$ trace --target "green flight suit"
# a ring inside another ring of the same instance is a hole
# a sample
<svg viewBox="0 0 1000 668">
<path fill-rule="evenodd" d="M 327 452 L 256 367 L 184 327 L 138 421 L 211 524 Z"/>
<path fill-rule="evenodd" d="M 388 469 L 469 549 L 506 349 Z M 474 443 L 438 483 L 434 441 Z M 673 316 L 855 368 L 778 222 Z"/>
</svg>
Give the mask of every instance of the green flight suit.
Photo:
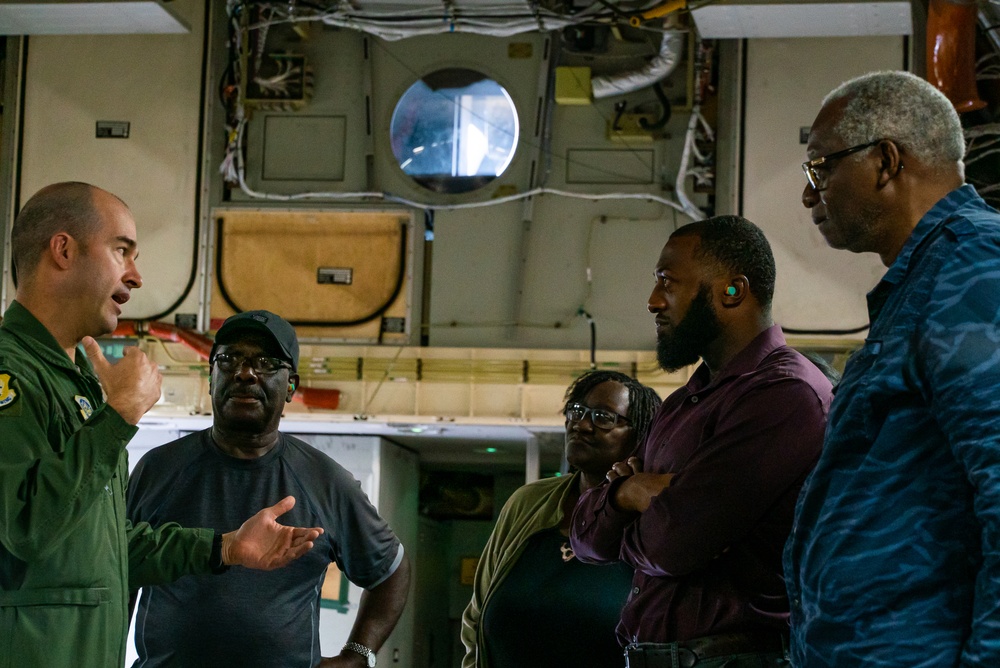
<svg viewBox="0 0 1000 668">
<path fill-rule="evenodd" d="M 208 572 L 214 532 L 204 529 L 183 529 L 174 523 L 154 531 L 145 522 L 134 527 L 127 521 L 124 494 L 128 474 L 126 446 L 137 430 L 104 402 L 102 389 L 84 352 L 78 347 L 75 365 L 49 332 L 29 311 L 14 301 L 0 326 L 0 668 L 45 667 L 103 668 L 124 666 L 129 589 L 171 581 L 184 574 Z"/>
</svg>

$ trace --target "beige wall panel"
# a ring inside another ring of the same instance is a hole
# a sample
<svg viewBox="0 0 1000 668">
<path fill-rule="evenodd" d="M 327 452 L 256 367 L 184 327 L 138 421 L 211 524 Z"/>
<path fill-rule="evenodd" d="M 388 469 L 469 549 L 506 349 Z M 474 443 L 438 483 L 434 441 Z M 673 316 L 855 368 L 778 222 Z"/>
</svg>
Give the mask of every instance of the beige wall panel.
<svg viewBox="0 0 1000 668">
<path fill-rule="evenodd" d="M 479 217 L 469 221 L 467 212 L 438 212 L 436 219 L 431 306 L 432 344 L 438 346 L 473 346 L 589 349 L 590 341 L 588 322 L 577 314 L 581 306 L 593 315 L 597 324 L 597 347 L 601 349 L 650 349 L 656 344 L 651 315 L 645 309 L 652 282 L 652 272 L 664 243 L 675 228 L 689 219 L 662 204 L 643 202 L 593 202 L 545 195 L 534 200 L 534 218 L 521 248 L 523 229 L 519 205 L 507 204 L 482 210 Z M 519 317 L 520 328 L 507 325 Z"/>
<path fill-rule="evenodd" d="M 188 282 L 193 260 L 196 191 L 204 4 L 195 0 L 175 0 L 170 8 L 192 28 L 189 34 L 165 35 L 39 36 L 29 37 L 21 184 L 21 203 L 47 183 L 80 179 L 114 192 L 130 205 L 137 223 L 140 253 L 138 265 L 145 283 L 124 308 L 124 318 L 141 318 L 163 311 L 181 296 Z M 126 139 L 95 139 L 96 121 L 129 121 L 131 135 Z M 198 309 L 195 289 L 179 310 L 193 313 Z"/>
<path fill-rule="evenodd" d="M 869 71 L 902 68 L 904 50 L 902 38 L 877 37 L 813 39 L 758 39 L 749 41 L 747 61 L 743 214 L 762 228 L 773 246 L 778 271 L 774 305 L 774 319 L 783 326 L 799 329 L 842 329 L 860 327 L 868 322 L 865 295 L 886 271 L 875 254 L 855 255 L 829 248 L 800 201 L 805 181 L 800 165 L 805 158 L 805 145 L 799 142 L 799 128 L 810 126 L 825 95 L 842 81 Z"/>
</svg>

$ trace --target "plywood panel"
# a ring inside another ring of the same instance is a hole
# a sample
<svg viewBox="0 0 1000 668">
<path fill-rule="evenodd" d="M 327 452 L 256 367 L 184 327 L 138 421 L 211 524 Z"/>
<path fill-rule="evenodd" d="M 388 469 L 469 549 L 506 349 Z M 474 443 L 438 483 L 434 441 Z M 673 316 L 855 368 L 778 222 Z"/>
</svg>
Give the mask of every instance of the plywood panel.
<svg viewBox="0 0 1000 668">
<path fill-rule="evenodd" d="M 212 303 L 213 330 L 222 319 L 238 310 L 268 309 L 301 326 L 298 335 L 375 340 L 379 335 L 382 317 L 408 318 L 409 214 L 396 212 L 240 211 L 231 211 L 219 216 L 216 243 L 215 292 Z M 326 276 L 337 275 L 335 282 L 324 282 Z"/>
</svg>

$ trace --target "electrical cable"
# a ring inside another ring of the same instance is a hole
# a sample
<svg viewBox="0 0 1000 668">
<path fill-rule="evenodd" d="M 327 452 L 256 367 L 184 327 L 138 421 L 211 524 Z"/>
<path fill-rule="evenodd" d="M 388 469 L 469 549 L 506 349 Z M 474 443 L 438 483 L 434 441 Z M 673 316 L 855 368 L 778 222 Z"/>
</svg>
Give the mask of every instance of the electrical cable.
<svg viewBox="0 0 1000 668">
<path fill-rule="evenodd" d="M 581 307 L 578 311 L 578 315 L 584 317 L 589 324 L 590 332 L 590 369 L 596 369 L 596 324 L 592 315 Z"/>
<path fill-rule="evenodd" d="M 662 114 L 660 118 L 652 122 L 648 122 L 644 117 L 639 119 L 639 124 L 644 130 L 651 131 L 662 129 L 670 120 L 672 113 L 672 105 L 663 90 L 659 81 L 653 83 L 651 87 L 662 108 Z M 696 146 L 694 149 L 697 157 L 704 159 L 697 151 Z"/>
<path fill-rule="evenodd" d="M 205 112 L 207 101 L 206 97 L 210 44 L 211 10 L 211 3 L 206 3 L 203 25 L 203 33 L 202 74 L 200 82 L 200 107 L 198 125 L 197 155 L 199 156 L 195 170 L 194 229 L 191 257 L 192 263 L 188 281 L 179 298 L 159 313 L 133 319 L 145 321 L 154 321 L 166 317 L 178 309 L 188 297 L 197 279 L 198 260 L 201 230 L 201 184 L 203 172 L 201 157 L 204 149 L 204 142 Z"/>
</svg>

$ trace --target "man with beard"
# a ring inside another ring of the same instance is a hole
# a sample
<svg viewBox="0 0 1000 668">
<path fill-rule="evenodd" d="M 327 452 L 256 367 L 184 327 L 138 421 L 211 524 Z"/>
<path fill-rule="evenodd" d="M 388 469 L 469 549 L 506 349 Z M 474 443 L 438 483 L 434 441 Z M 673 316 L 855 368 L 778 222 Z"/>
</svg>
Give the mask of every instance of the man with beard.
<svg viewBox="0 0 1000 668">
<path fill-rule="evenodd" d="M 350 473 L 318 449 L 278 430 L 283 405 L 291 400 L 298 384 L 299 345 L 292 325 L 269 311 L 249 311 L 229 317 L 218 330 L 210 358 L 213 426 L 150 451 L 138 463 L 128 487 L 128 515 L 134 522 L 147 521 L 153 526 L 190 522 L 223 530 L 262 500 L 294 494 L 300 501 L 288 514 L 288 521 L 306 521 L 326 529 L 313 550 L 290 567 L 267 574 L 237 568 L 216 578 L 194 577 L 164 586 L 144 587 L 136 616 L 136 646 L 141 666 L 344 667 L 376 666 L 376 653 L 397 623 L 408 595 L 409 565 L 402 546 Z M 355 584 L 365 589 L 352 630 L 338 657 L 321 658 L 319 635 L 320 583 L 332 561 Z"/>
<path fill-rule="evenodd" d="M 816 366 L 786 345 L 780 328 L 772 323 L 770 310 L 775 278 L 774 256 L 762 232 L 750 222 L 736 216 L 723 216 L 683 226 L 670 237 L 660 256 L 647 309 L 656 316 L 658 363 L 668 372 L 702 360 L 688 383 L 665 399 L 637 456 L 613 465 L 605 484 L 582 495 L 572 517 L 571 542 L 578 559 L 601 563 L 622 560 L 635 569 L 632 591 L 622 612 L 617 633 L 631 667 L 755 668 L 785 664 L 789 610 L 780 557 L 791 527 L 797 494 L 819 455 L 832 386 Z"/>
<path fill-rule="evenodd" d="M 803 493 L 785 560 L 792 610 L 792 655 L 796 666 L 834 668 L 908 668 L 1000 666 L 1000 338 L 1000 216 L 964 180 L 964 141 L 961 120 L 947 97 L 927 82 L 907 72 L 875 72 L 844 83 L 826 97 L 809 133 L 802 200 L 830 247 L 878 254 L 888 270 L 867 296 L 871 327 L 864 345 L 849 359 L 832 408 L 823 453 Z"/>
</svg>

